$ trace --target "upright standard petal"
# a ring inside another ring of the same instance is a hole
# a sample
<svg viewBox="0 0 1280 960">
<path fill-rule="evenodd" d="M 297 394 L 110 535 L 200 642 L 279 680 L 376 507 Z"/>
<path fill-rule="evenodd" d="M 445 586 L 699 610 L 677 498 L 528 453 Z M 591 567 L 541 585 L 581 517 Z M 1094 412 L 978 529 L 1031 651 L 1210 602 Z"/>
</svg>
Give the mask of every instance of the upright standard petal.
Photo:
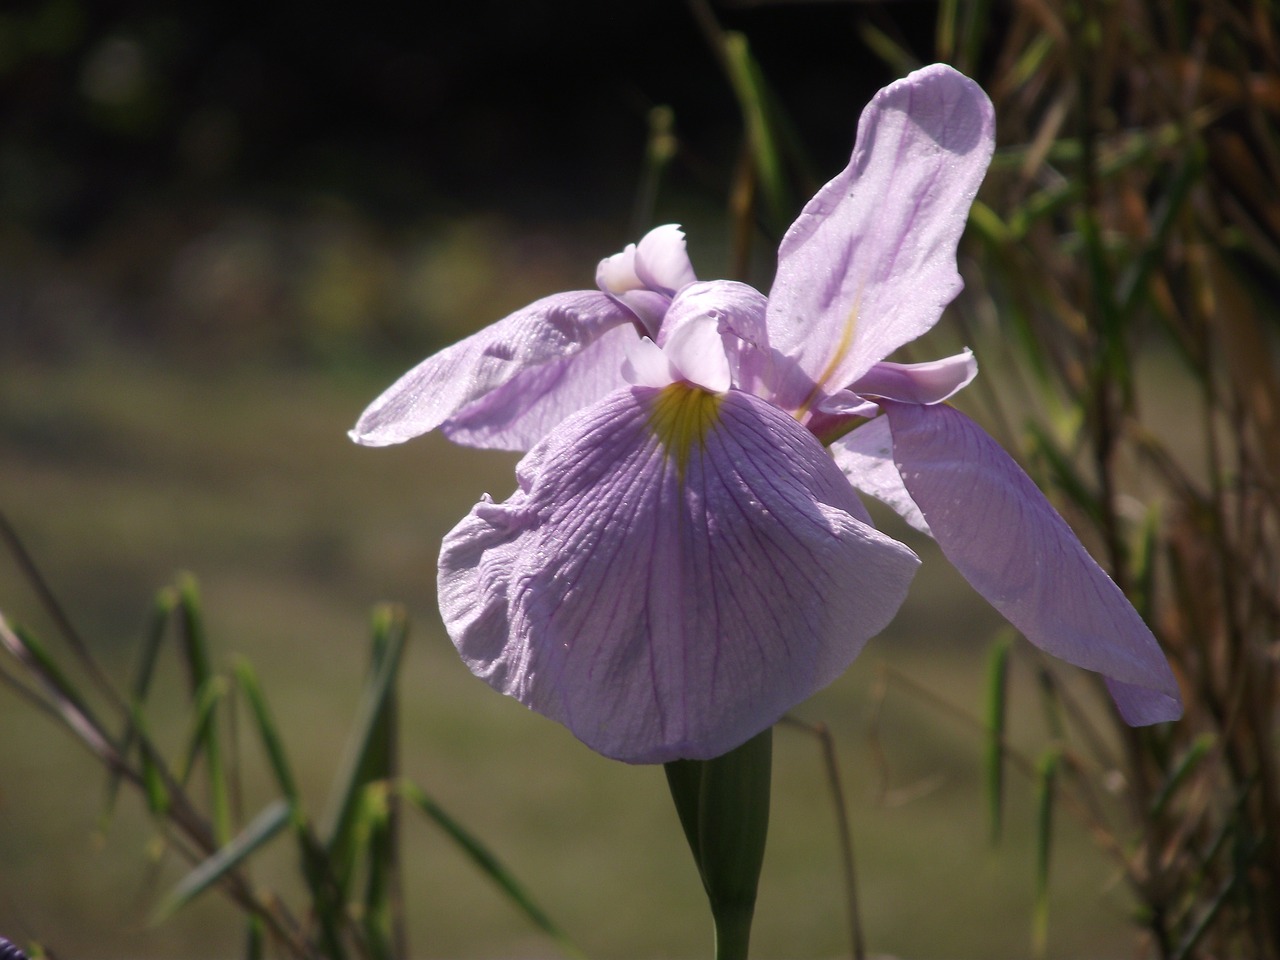
<svg viewBox="0 0 1280 960">
<path fill-rule="evenodd" d="M 942 551 L 967 580 L 1033 643 L 1054 656 L 1104 675 L 1124 719 L 1141 725 L 1175 719 L 1181 715 L 1180 689 L 1153 635 L 1121 591 L 1094 560 L 1026 474 L 989 435 L 963 414 L 947 406 L 924 406 L 887 401 L 883 404 L 892 435 L 894 457 L 909 495 L 919 507 Z"/>
<path fill-rule="evenodd" d="M 621 385 L 620 368 L 625 339 L 638 337 L 635 314 L 601 291 L 578 291 L 546 297 L 421 362 L 392 385 L 366 409 L 349 435 L 358 443 L 375 447 L 399 443 L 443 426 L 458 425 L 451 435 L 456 441 L 477 446 L 526 450 L 561 419 Z M 618 330 L 608 343 L 588 349 L 612 330 Z"/>
<path fill-rule="evenodd" d="M 734 390 L 719 396 L 682 382 L 659 389 L 640 387 L 619 391 L 564 422 L 520 464 L 520 490 L 504 505 L 482 502 L 445 540 L 440 563 L 440 602 L 446 625 L 465 662 L 488 683 L 565 726 L 596 751 L 632 763 L 715 757 L 742 743 L 837 676 L 897 611 L 918 562 L 910 550 L 872 529 L 849 485 L 817 442 L 790 417 L 758 398 Z"/>
<path fill-rule="evenodd" d="M 821 395 L 850 385 L 891 352 L 931 328 L 962 286 L 955 262 L 955 250 L 994 147 L 993 107 L 974 81 L 941 64 L 919 70 L 880 91 L 863 112 L 850 165 L 811 200 L 782 241 L 768 312 L 769 339 L 774 348 L 795 359 L 804 376 L 795 376 L 779 391 L 779 404 L 797 410 Z"/>
</svg>

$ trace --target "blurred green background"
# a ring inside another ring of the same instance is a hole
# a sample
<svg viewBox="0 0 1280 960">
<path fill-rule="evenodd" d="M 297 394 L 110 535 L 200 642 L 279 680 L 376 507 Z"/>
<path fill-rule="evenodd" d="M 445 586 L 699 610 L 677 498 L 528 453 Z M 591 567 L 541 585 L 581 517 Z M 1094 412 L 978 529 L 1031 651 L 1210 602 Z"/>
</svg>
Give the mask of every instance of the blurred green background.
<svg viewBox="0 0 1280 960">
<path fill-rule="evenodd" d="M 704 956 L 711 936 L 704 901 L 659 769 L 613 764 L 471 677 L 454 654 L 435 613 L 434 566 L 441 535 L 486 491 L 501 499 L 512 487 L 512 456 L 454 448 L 434 435 L 397 449 L 359 450 L 344 435 L 366 403 L 420 356 L 548 292 L 592 286 L 595 263 L 656 222 L 684 222 L 695 267 L 706 278 L 730 269 L 728 191 L 743 139 L 736 104 L 689 5 L 473 2 L 441 11 L 392 7 L 42 0 L 0 10 L 0 504 L 82 631 L 121 679 L 129 675 L 152 592 L 186 569 L 198 576 L 218 656 L 246 655 L 258 669 L 315 814 L 322 814 L 366 665 L 369 608 L 381 599 L 404 601 L 414 624 L 402 685 L 404 770 L 491 847 L 591 957 Z M 926 542 L 884 518 L 926 561 L 903 613 L 842 680 L 797 712 L 832 727 L 848 789 L 865 932 L 872 953 L 955 959 L 1024 956 L 1030 951 L 1035 860 L 1031 791 L 1015 780 L 1002 845 L 989 843 L 979 730 L 897 675 L 981 718 L 986 648 L 1001 623 Z M 150 907 L 183 871 L 171 858 L 155 862 L 156 831 L 133 796 L 99 829 L 105 779 L 94 761 L 22 701 L 0 687 L 0 936 L 40 940 L 60 957 L 226 957 L 241 950 L 237 912 L 212 892 L 159 927 L 146 924 Z M 861 106 L 894 75 L 862 43 L 868 22 L 928 59 L 933 4 L 742 4 L 715 7 L 721 21 L 747 35 L 820 179 L 845 164 Z M 754 937 L 758 957 L 834 956 L 848 949 L 836 831 L 816 740 L 786 728 L 777 733 L 774 814 Z M 425 957 L 556 956 L 556 952 L 429 823 L 409 820 L 404 847 L 413 954 Z M 1056 823 L 1049 940 L 1053 956 L 1106 957 L 1131 953 L 1130 903 L 1103 855 L 1066 815 Z M 652 108 L 670 106 L 679 151 L 650 203 L 644 164 Z M 14 564 L 0 558 L 0 609 L 12 621 L 49 626 Z M 1013 739 L 1031 745 L 1043 738 L 1027 658 L 1017 662 Z M 161 697 L 151 722 L 162 741 L 187 737 L 185 709 L 176 694 L 167 720 Z M 254 811 L 270 793 L 249 745 L 243 808 Z M 257 878 L 289 888 L 293 854 L 283 842 Z M 177 658 L 166 653 L 160 680 L 179 686 Z"/>
</svg>

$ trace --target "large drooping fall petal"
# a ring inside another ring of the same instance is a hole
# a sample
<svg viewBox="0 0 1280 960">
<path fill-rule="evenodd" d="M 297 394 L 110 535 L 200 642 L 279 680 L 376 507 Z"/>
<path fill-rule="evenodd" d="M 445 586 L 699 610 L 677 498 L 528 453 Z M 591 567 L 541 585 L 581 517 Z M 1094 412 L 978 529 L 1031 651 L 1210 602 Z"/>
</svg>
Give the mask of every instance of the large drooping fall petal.
<svg viewBox="0 0 1280 960">
<path fill-rule="evenodd" d="M 483 501 L 446 538 L 440 561 L 439 591 L 445 624 L 470 669 L 493 686 L 565 725 L 590 747 L 631 763 L 714 757 L 744 742 L 843 671 L 866 641 L 888 623 L 902 602 L 918 561 L 910 550 L 872 529 L 852 490 L 820 445 L 790 417 L 757 397 L 735 391 L 719 395 L 677 382 L 662 389 L 639 387 L 620 391 L 565 421 L 521 462 L 519 490 L 504 504 Z"/>
<path fill-rule="evenodd" d="M 1124 720 L 1134 726 L 1176 719 L 1182 710 L 1178 685 L 1152 633 L 1118 587 L 1085 550 L 1077 537 L 1023 470 L 972 420 L 950 407 L 885 402 L 884 406 L 892 437 L 893 456 L 905 486 L 945 555 L 968 581 L 1035 645 L 1062 660 L 1103 674 Z"/>
</svg>

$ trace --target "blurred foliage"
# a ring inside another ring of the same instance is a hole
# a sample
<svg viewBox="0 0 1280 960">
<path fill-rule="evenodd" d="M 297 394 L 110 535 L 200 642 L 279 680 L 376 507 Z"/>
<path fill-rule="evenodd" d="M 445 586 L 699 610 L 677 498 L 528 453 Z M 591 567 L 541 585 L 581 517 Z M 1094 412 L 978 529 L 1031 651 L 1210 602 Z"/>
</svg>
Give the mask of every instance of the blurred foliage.
<svg viewBox="0 0 1280 960">
<path fill-rule="evenodd" d="M 1062 811 L 1083 823 L 1133 893 L 1143 956 L 1280 958 L 1280 770 L 1276 741 L 1280 702 L 1280 335 L 1274 303 L 1280 290 L 1280 22 L 1269 0 L 949 0 L 909 8 L 937 15 L 926 39 L 894 5 L 820 5 L 745 3 L 642 14 L 638 5 L 583 5 L 462 8 L 464 31 L 491 25 L 486 46 L 413 25 L 272 7 L 248 30 L 241 10 L 196 6 L 179 13 L 45 0 L 0 15 L 0 94 L 4 99 L 0 348 L 66 354 L 94 336 L 133 336 L 181 354 L 340 357 L 371 341 L 417 347 L 447 339 L 551 288 L 539 279 L 615 247 L 612 230 L 591 219 L 650 221 L 672 196 L 702 196 L 728 210 L 727 269 L 768 287 L 766 257 L 818 171 L 843 163 L 854 109 L 887 76 L 940 57 L 975 77 L 995 101 L 1000 146 L 963 249 L 968 289 L 955 314 L 984 363 L 981 406 L 1151 624 L 1174 663 L 1188 706 L 1183 722 L 1135 732 L 1099 710 L 1024 647 L 997 645 L 984 719 L 889 671 L 882 676 L 876 732 L 886 689 L 904 689 L 966 723 L 989 749 L 990 815 L 998 832 L 1008 816 L 1011 766 L 1032 788 L 1037 826 L 1029 941 L 1038 954 L 1052 953 Z M 284 802 L 243 817 L 216 789 L 207 796 L 212 815 L 185 848 L 195 870 L 169 903 L 220 882 L 270 936 L 299 949 L 395 942 L 389 871 L 356 891 L 357 859 L 387 860 L 396 798 L 431 805 L 388 775 L 349 774 L 335 824 L 361 822 L 360 849 L 326 843 L 300 820 L 250 672 L 218 675 L 203 668 L 188 624 L 193 731 L 184 765 L 223 782 L 210 723 L 232 688 L 248 700 Z M 287 830 L 301 846 L 311 892 L 350 928 L 277 916 L 235 877 L 256 846 Z M 133 775 L 153 809 L 169 811 L 181 781 L 143 749 L 141 717 L 126 701 L 119 728 L 72 723 L 97 734 L 100 756 L 134 756 Z M 8 646 L 50 684 L 38 692 L 62 719 L 86 716 L 77 689 L 34 638 L 8 630 Z M 1045 736 L 1032 745 L 1015 737 L 1007 705 L 1028 673 L 1043 707 Z M 578 217 L 583 253 L 545 240 Z M 515 219 L 551 211 L 541 233 L 512 227 Z"/>
<path fill-rule="evenodd" d="M 976 311 L 996 314 L 1015 339 L 1010 354 L 1025 375 L 991 402 L 1046 483 L 1150 622 L 1175 664 L 1188 706 L 1184 720 L 1165 729 L 1130 730 L 1120 723 L 1102 737 L 1049 679 L 1044 692 L 1064 731 L 1042 758 L 1042 791 L 1072 794 L 1095 834 L 1110 848 L 1138 900 L 1149 953 L 1162 957 L 1280 957 L 1280 776 L 1276 738 L 1280 703 L 1280 329 L 1274 304 L 1280 288 L 1280 24 L 1273 4 L 1210 0 L 1166 5 L 1115 0 L 1014 4 L 997 37 L 984 32 L 979 4 L 954 3 L 940 52 L 977 76 L 995 100 L 1001 148 L 970 224 Z M 1157 358 L 1174 356 L 1188 384 L 1169 411 L 1151 401 L 1168 372 Z M 1117 790 L 1129 805 L 1126 823 L 1099 816 L 1097 794 Z"/>
<path fill-rule="evenodd" d="M 195 582 L 189 577 L 158 594 L 130 690 L 121 690 L 70 621 L 11 525 L 0 515 L 0 539 L 57 626 L 57 645 L 0 618 L 0 681 L 62 726 L 100 762 L 108 777 L 100 829 L 105 829 L 124 785 L 139 791 L 158 828 L 157 846 L 190 863 L 190 871 L 158 901 L 151 919 L 160 922 L 207 890 L 219 886 L 244 914 L 246 956 L 278 955 L 301 958 L 387 958 L 408 956 L 400 867 L 400 822 L 406 805 L 433 820 L 530 920 L 572 957 L 580 953 L 487 848 L 398 770 L 396 687 L 408 628 L 403 611 L 388 606 L 375 611 L 370 671 L 348 744 L 335 778 L 328 817 L 320 824 L 308 810 L 266 697 L 251 665 L 242 659 L 229 671 L 217 670 Z M 157 659 L 173 647 L 189 678 L 189 736 L 180 750 L 168 754 L 151 735 L 150 698 Z M 292 836 L 304 894 L 301 905 L 254 882 L 249 866 L 259 849 L 283 834 Z M 236 742 L 241 728 L 257 741 L 278 793 L 250 817 L 242 808 L 244 745 Z"/>
</svg>

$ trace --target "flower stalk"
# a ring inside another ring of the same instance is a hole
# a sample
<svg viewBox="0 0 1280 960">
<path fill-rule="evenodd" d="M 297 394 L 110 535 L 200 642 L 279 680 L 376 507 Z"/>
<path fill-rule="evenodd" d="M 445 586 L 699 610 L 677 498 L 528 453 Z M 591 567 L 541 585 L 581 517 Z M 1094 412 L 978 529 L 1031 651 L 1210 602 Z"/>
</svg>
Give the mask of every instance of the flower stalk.
<svg viewBox="0 0 1280 960">
<path fill-rule="evenodd" d="M 749 940 L 766 841 L 770 799 L 772 746 L 772 728 L 768 728 L 742 745 L 717 758 L 706 760 L 675 760 L 664 765 L 670 791 L 710 904 L 715 925 L 715 960 L 743 960 L 748 956 Z"/>
</svg>

